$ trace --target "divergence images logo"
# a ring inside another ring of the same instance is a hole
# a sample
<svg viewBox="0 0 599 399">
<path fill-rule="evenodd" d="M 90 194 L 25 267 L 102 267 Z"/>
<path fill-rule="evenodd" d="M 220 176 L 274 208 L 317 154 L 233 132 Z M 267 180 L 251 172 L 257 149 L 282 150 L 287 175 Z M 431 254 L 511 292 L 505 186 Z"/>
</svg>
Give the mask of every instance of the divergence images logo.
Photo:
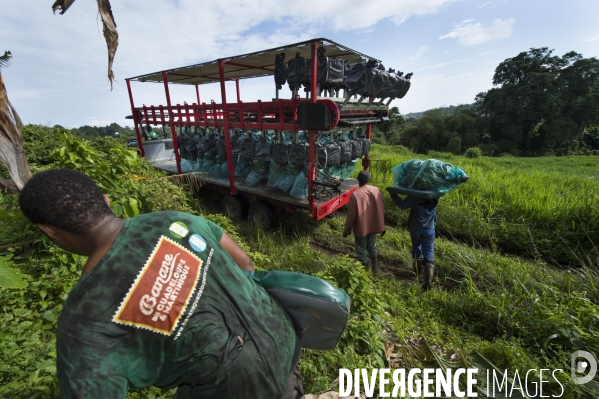
<svg viewBox="0 0 599 399">
<path fill-rule="evenodd" d="M 591 381 L 595 376 L 597 372 L 597 363 L 594 357 L 590 353 L 585 351 L 580 350 L 573 353 L 571 359 L 571 376 L 574 383 L 579 384 L 585 384 Z M 588 373 L 585 377 L 580 375 L 588 370 Z M 582 358 L 586 360 L 576 360 Z"/>
</svg>

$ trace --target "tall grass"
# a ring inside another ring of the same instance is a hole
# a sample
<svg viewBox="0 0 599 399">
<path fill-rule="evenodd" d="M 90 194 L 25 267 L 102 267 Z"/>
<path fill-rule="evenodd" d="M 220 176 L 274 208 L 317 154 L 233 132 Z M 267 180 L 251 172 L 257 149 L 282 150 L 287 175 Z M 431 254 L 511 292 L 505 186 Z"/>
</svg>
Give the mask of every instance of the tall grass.
<svg viewBox="0 0 599 399">
<path fill-rule="evenodd" d="M 238 223 L 239 231 L 253 254 L 262 254 L 257 263 L 260 268 L 300 271 L 318 275 L 326 275 L 351 294 L 352 304 L 379 303 L 364 313 L 362 304 L 353 308 L 358 317 L 336 350 L 329 352 L 304 351 L 301 368 L 307 393 L 326 389 L 336 377 L 339 368 L 376 368 L 381 361 L 392 367 L 437 367 L 439 363 L 474 364 L 481 354 L 499 368 L 524 370 L 545 368 L 566 370 L 559 379 L 576 398 L 594 394 L 573 385 L 569 379 L 569 356 L 574 350 L 583 349 L 593 353 L 599 353 L 599 333 L 594 328 L 599 322 L 598 295 L 599 275 L 589 267 L 567 271 L 549 266 L 541 262 L 501 254 L 484 248 L 470 247 L 448 239 L 438 239 L 436 246 L 437 277 L 433 290 L 423 291 L 411 269 L 410 238 L 403 226 L 389 226 L 387 234 L 376 243 L 384 269 L 408 277 L 403 281 L 388 273 L 374 280 L 358 263 L 349 261 L 345 256 L 328 255 L 312 248 L 309 242 L 316 242 L 342 252 L 353 253 L 353 237 L 342 238 L 344 215 L 339 215 L 314 224 L 306 213 L 300 212 L 283 221 L 281 229 L 269 232 L 260 231 L 243 222 Z M 355 283 L 343 285 L 336 276 L 349 274 L 353 276 Z"/>
<path fill-rule="evenodd" d="M 438 231 L 443 235 L 467 242 L 482 245 L 493 250 L 498 249 L 551 263 L 576 266 L 581 264 L 580 254 L 590 254 L 597 257 L 596 247 L 599 242 L 599 157 L 581 156 L 524 158 L 507 157 L 495 158 L 482 157 L 471 159 L 444 153 L 433 153 L 426 157 L 412 153 L 401 147 L 372 145 L 378 160 L 385 160 L 390 167 L 413 158 L 437 158 L 460 167 L 472 178 L 440 201 Z M 373 175 L 373 183 L 385 191 L 386 218 L 392 223 L 405 224 L 407 213 L 395 208 L 384 188 L 393 184 L 393 177 L 379 167 L 383 162 L 377 161 L 371 170 Z"/>
</svg>

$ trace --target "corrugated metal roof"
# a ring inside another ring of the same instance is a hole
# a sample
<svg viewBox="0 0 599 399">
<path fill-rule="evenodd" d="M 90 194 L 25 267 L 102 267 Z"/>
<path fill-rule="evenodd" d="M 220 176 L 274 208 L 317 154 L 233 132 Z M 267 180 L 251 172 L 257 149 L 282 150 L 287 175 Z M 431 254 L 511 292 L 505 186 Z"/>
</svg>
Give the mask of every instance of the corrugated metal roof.
<svg viewBox="0 0 599 399">
<path fill-rule="evenodd" d="M 224 68 L 225 80 L 242 79 L 274 75 L 275 54 L 286 53 L 286 61 L 290 60 L 298 53 L 307 59 L 311 58 L 311 43 L 318 41 L 319 47 L 324 47 L 328 57 L 346 60 L 353 63 L 375 58 L 356 51 L 325 38 L 317 38 L 306 41 L 233 57 L 223 58 L 226 62 Z M 168 72 L 168 82 L 177 84 L 200 85 L 219 81 L 219 59 L 209 62 L 171 69 L 133 77 L 127 80 L 146 82 L 163 82 L 163 72 Z M 245 66 L 233 65 L 232 63 L 245 64 L 260 69 L 249 68 Z"/>
</svg>

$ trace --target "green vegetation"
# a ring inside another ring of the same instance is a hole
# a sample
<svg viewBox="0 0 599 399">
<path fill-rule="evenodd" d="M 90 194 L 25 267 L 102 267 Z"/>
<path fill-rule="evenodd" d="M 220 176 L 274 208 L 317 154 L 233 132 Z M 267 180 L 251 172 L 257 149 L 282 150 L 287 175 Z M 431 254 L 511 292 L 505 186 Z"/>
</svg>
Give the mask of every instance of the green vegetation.
<svg viewBox="0 0 599 399">
<path fill-rule="evenodd" d="M 591 154 L 599 152 L 599 60 L 595 58 L 586 58 L 575 52 L 569 52 L 561 57 L 553 55 L 551 50 L 544 48 L 533 48 L 499 64 L 493 77 L 493 88 L 476 96 L 473 104 L 447 107 L 400 116 L 397 108 L 391 109 L 389 121 L 375 127 L 372 141 L 378 144 L 399 144 L 419 153 L 430 151 L 444 151 L 459 155 L 469 148 L 479 147 L 485 155 L 496 156 L 505 153 L 525 156 Z"/>
<path fill-rule="evenodd" d="M 599 240 L 599 158 L 578 156 L 523 158 L 510 157 L 490 158 L 486 157 L 472 158 L 460 157 L 447 153 L 430 152 L 426 158 L 436 158 L 460 167 L 471 177 L 470 181 L 440 201 L 438 231 L 442 236 L 466 243 L 487 248 L 492 251 L 498 250 L 550 263 L 575 266 L 592 262 L 596 265 L 597 254 L 596 247 Z M 403 148 L 376 146 L 372 149 L 378 160 L 386 160 L 386 168 L 419 156 Z M 395 208 L 390 198 L 385 197 L 386 220 L 399 225 L 406 225 L 407 213 Z M 393 184 L 391 174 L 373 168 L 375 183 L 382 188 Z M 378 161 L 376 167 L 384 164 Z"/>
<path fill-rule="evenodd" d="M 504 61 L 496 68 L 493 80 L 494 88 L 477 96 L 477 103 L 483 114 L 490 117 L 491 125 L 490 133 L 493 140 L 507 139 L 516 142 L 519 150 L 528 153 L 557 150 L 560 154 L 578 150 L 584 129 L 599 122 L 599 60 L 595 58 L 585 58 L 580 54 L 572 51 L 560 57 L 553 55 L 553 50 L 544 47 L 530 49 Z"/>
<path fill-rule="evenodd" d="M 305 213 L 285 214 L 277 231 L 260 231 L 245 222 L 233 223 L 221 215 L 210 215 L 211 201 L 206 198 L 200 207 L 184 188 L 158 172 L 114 140 L 83 141 L 62 130 L 27 125 L 25 137 L 30 162 L 34 171 L 54 167 L 72 167 L 90 174 L 111 198 L 114 211 L 125 217 L 163 209 L 174 209 L 202 214 L 224 227 L 250 254 L 259 268 L 300 271 L 329 279 L 348 292 L 352 299 L 351 321 L 337 349 L 329 352 L 305 351 L 300 366 L 307 393 L 329 388 L 340 368 L 474 366 L 526 370 L 534 368 L 563 369 L 557 373 L 570 398 L 598 397 L 599 385 L 576 386 L 570 380 L 570 354 L 578 348 L 599 354 L 599 281 L 597 257 L 599 157 L 470 158 L 432 151 L 428 156 L 458 165 L 471 176 L 470 181 L 442 199 L 439 206 L 439 238 L 436 244 L 437 279 L 432 290 L 423 293 L 412 270 L 409 236 L 405 228 L 408 213 L 395 208 L 384 190 L 388 231 L 378 244 L 384 275 L 375 279 L 348 255 L 329 255 L 313 248 L 314 242 L 342 253 L 353 254 L 353 237 L 342 238 L 343 213 L 317 223 Z M 0 289 L 0 397 L 21 398 L 56 398 L 54 330 L 63 302 L 72 285 L 77 281 L 84 259 L 68 254 L 49 243 L 20 214 L 15 195 L 0 194 L 0 245 L 29 242 L 0 250 L 3 260 L 23 281 L 24 289 Z M 401 146 L 373 146 L 373 184 L 383 188 L 392 183 L 389 167 L 418 156 Z M 171 398 L 173 393 L 152 388 L 131 391 L 128 398 Z M 560 387 L 544 384 L 544 394 L 560 394 Z"/>
</svg>

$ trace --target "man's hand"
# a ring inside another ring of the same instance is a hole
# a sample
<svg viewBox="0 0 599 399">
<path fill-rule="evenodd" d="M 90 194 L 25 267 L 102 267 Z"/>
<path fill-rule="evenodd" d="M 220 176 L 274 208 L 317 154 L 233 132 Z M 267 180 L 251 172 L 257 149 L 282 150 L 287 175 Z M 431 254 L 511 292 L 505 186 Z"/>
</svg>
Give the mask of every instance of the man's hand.
<svg viewBox="0 0 599 399">
<path fill-rule="evenodd" d="M 240 269 L 245 270 L 254 271 L 254 265 L 251 259 L 245 252 L 230 236 L 223 232 L 222 237 L 220 241 L 220 245 L 226 250 L 236 263 Z"/>
</svg>

